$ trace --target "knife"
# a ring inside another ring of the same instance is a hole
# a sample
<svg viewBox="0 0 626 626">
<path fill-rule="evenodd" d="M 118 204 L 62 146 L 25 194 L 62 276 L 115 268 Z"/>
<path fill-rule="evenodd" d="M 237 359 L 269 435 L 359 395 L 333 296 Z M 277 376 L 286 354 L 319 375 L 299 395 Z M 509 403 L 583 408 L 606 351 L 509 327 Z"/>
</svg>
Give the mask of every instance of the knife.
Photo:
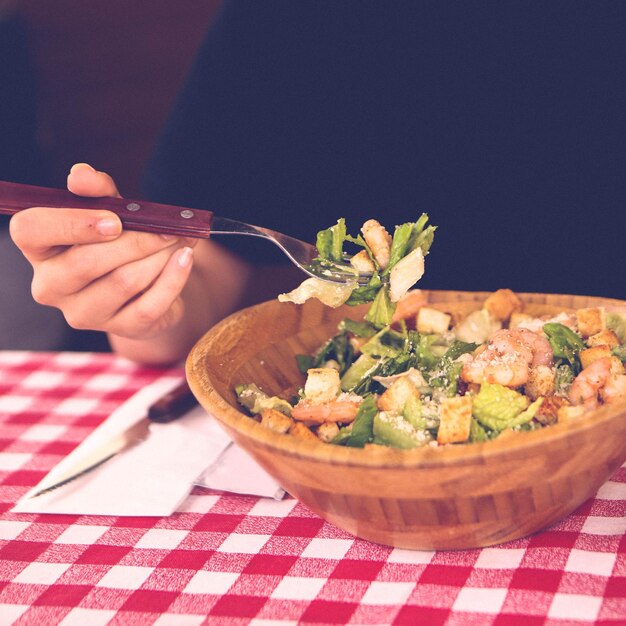
<svg viewBox="0 0 626 626">
<path fill-rule="evenodd" d="M 30 495 L 29 498 L 34 498 L 54 490 L 90 472 L 115 456 L 146 439 L 149 433 L 150 424 L 171 422 L 182 416 L 197 404 L 197 400 L 184 380 L 182 383 L 150 405 L 146 411 L 146 415 L 126 429 L 103 443 L 84 457 L 79 459 L 59 478 L 53 484 L 43 488 Z"/>
</svg>

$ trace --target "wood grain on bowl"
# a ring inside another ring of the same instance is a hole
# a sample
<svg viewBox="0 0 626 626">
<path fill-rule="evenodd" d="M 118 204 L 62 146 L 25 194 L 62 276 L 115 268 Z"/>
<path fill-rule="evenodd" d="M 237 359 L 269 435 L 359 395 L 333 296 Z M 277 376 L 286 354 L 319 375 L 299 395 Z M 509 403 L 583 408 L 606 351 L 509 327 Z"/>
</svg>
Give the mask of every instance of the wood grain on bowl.
<svg viewBox="0 0 626 626">
<path fill-rule="evenodd" d="M 218 420 L 237 444 L 248 451 L 292 495 L 323 518 L 356 536 L 386 545 L 416 549 L 458 549 L 482 547 L 516 539 L 546 528 L 576 509 L 595 492 L 626 459 L 626 404 L 606 405 L 576 422 L 554 425 L 538 431 L 516 433 L 483 443 L 427 447 L 405 451 L 390 448 L 356 449 L 303 440 L 269 431 L 241 411 L 233 389 L 237 384 L 254 382 L 269 394 L 288 397 L 304 383 L 294 355 L 312 352 L 334 333 L 338 322 L 345 317 L 362 318 L 364 307 L 331 309 L 314 300 L 300 306 L 272 301 L 238 312 L 211 329 L 194 347 L 187 360 L 188 383 L 202 406 Z M 599 305 L 609 309 L 626 308 L 626 302 L 593 297 L 519 293 L 529 314 L 546 314 Z M 465 313 L 480 307 L 488 292 L 429 291 L 429 306 Z"/>
</svg>

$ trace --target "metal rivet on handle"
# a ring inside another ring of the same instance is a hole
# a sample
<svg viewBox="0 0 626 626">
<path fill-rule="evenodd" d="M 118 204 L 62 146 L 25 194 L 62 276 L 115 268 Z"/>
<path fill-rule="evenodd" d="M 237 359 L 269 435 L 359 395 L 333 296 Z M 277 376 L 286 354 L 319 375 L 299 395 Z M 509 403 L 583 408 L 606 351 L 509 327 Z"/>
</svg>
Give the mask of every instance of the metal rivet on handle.
<svg viewBox="0 0 626 626">
<path fill-rule="evenodd" d="M 141 206 L 137 203 L 135 203 L 133 202 L 126 205 L 126 209 L 133 212 L 140 210 Z"/>
<path fill-rule="evenodd" d="M 193 217 L 194 216 L 194 212 L 191 210 L 187 209 L 180 211 L 180 216 L 185 219 L 189 219 Z"/>
</svg>

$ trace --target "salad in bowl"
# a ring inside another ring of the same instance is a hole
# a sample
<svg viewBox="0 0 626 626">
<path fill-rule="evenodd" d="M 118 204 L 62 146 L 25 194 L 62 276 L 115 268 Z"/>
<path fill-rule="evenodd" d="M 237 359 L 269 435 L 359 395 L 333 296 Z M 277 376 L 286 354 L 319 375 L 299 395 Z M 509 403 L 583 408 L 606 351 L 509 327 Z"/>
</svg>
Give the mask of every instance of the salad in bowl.
<svg viewBox="0 0 626 626">
<path fill-rule="evenodd" d="M 341 446 L 358 447 L 383 446 L 402 449 L 481 442 L 503 437 L 519 431 L 541 429 L 559 422 L 578 420 L 600 405 L 626 401 L 626 314 L 597 306 L 537 316 L 526 313 L 523 300 L 510 289 L 502 288 L 486 296 L 481 307 L 464 315 L 430 304 L 424 294 L 414 287 L 424 273 L 425 259 L 433 242 L 435 230 L 423 213 L 417 221 L 396 226 L 393 236 L 375 219 L 365 222 L 356 238 L 346 233 L 345 219 L 317 235 L 318 264 L 344 263 L 347 244 L 361 249 L 349 259 L 355 273 L 355 282 L 342 288 L 309 278 L 293 291 L 279 296 L 279 300 L 300 304 L 313 297 L 332 307 L 371 303 L 362 320 L 343 319 L 332 336 L 313 353 L 297 355 L 297 364 L 306 381 L 292 398 L 267 395 L 254 381 L 241 381 L 236 386 L 237 399 L 250 416 L 273 431 Z M 359 273 L 371 276 L 366 286 L 356 282 Z"/>
</svg>

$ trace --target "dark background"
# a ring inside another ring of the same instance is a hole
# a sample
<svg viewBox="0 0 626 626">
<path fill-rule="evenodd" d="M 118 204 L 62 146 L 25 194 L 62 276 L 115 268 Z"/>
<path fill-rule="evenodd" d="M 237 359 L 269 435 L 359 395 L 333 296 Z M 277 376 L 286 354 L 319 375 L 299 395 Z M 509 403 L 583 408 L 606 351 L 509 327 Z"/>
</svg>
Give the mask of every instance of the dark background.
<svg viewBox="0 0 626 626">
<path fill-rule="evenodd" d="M 561 292 L 625 297 L 624 240 L 626 229 L 626 12 L 623 3 L 578 1 L 462 3 L 437 1 L 378 3 L 239 0 L 222 10 L 188 93 L 206 96 L 201 107 L 179 107 L 169 126 L 165 150 L 153 162 L 147 193 L 155 200 L 210 208 L 224 215 L 282 230 L 285 215 L 294 215 L 287 233 L 306 239 L 339 216 L 379 215 L 389 228 L 416 211 L 427 210 L 438 230 L 423 288 Z M 206 29 L 216 16 L 218 2 L 38 2 L 14 3 L 23 21 L 3 19 L 0 54 L 0 125 L 0 177 L 63 187 L 69 166 L 83 160 L 112 174 L 125 197 L 140 195 L 140 176 Z M 77 346 L 86 345 L 87 334 L 80 333 Z M 28 280 L 13 280 L 26 292 Z M 266 246 L 258 257 L 267 262 Z"/>
<path fill-rule="evenodd" d="M 52 186 L 64 186 L 69 167 L 76 161 L 84 161 L 113 174 L 123 195 L 138 195 L 140 174 L 199 44 L 219 4 L 219 0 L 186 0 L 182 5 L 168 0 L 153 0 L 149 2 L 58 0 L 51 2 L 28 0 L 14 3 L 13 18 L 20 17 L 19 32 L 15 25 L 3 32 L 2 87 L 1 105 L 4 119 L 14 118 L 18 123 L 5 128 L 2 143 L 7 145 L 9 128 L 27 134 L 31 116 L 29 97 L 36 94 L 36 138 L 42 152 L 44 171 L 31 177 L 44 175 Z M 2 149 L 1 164 L 5 172 L 17 173 L 18 162 L 29 157 Z M 24 67 L 23 53 L 26 46 L 31 67 Z"/>
</svg>

